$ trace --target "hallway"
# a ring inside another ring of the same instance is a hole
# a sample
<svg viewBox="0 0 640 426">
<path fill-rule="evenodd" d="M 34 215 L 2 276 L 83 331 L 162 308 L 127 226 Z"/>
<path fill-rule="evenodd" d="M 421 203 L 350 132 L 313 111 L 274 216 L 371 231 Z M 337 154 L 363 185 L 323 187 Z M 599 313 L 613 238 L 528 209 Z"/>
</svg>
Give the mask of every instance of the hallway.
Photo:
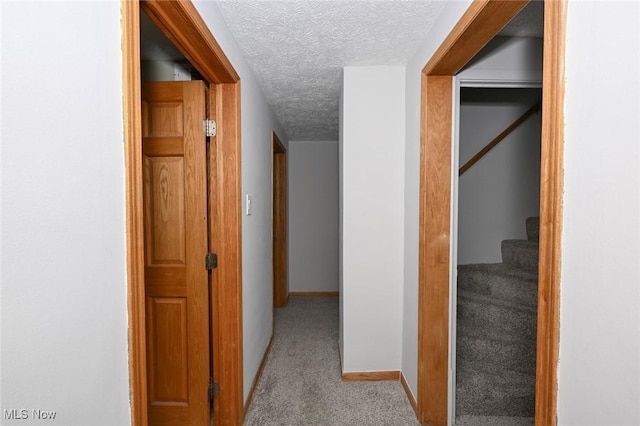
<svg viewBox="0 0 640 426">
<path fill-rule="evenodd" d="M 288 425 L 393 425 L 419 425 L 400 382 L 387 381 L 371 382 L 342 382 L 341 377 L 338 346 L 339 306 L 338 297 L 291 297 L 288 307 L 275 310 L 275 328 L 272 346 L 245 421 L 245 426 Z"/>
</svg>

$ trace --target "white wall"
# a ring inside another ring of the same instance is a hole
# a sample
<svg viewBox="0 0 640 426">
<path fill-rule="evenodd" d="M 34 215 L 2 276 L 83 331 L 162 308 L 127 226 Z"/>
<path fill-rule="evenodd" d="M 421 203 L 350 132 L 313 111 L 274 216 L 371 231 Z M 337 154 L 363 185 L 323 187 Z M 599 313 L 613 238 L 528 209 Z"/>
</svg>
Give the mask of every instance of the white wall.
<svg viewBox="0 0 640 426">
<path fill-rule="evenodd" d="M 191 80 L 190 70 L 182 63 L 172 60 L 143 60 L 141 63 L 141 75 L 142 81 L 187 81 Z"/>
<path fill-rule="evenodd" d="M 430 32 L 428 38 L 406 65 L 406 133 L 404 179 L 404 278 L 402 342 L 402 371 L 413 394 L 417 394 L 418 283 L 418 251 L 419 217 L 420 133 L 420 93 L 421 70 L 465 11 L 471 2 L 470 0 L 448 1 Z"/>
<path fill-rule="evenodd" d="M 339 211 L 338 200 L 338 141 L 291 141 L 287 152 L 289 209 L 288 221 L 289 275 L 289 291 L 294 292 L 338 291 L 338 217 Z"/>
<path fill-rule="evenodd" d="M 609 424 L 619 426 L 640 424 L 640 175 L 640 130 L 638 120 L 640 116 L 640 34 L 637 28 L 640 17 L 639 2 L 569 2 L 567 30 L 565 120 L 565 174 L 562 251 L 560 330 L 560 356 L 558 394 L 558 425 L 577 426 Z"/>
<path fill-rule="evenodd" d="M 483 263 L 501 263 L 501 241 L 505 239 L 526 239 L 525 218 L 539 215 L 541 114 L 536 113 L 504 139 L 497 146 L 459 178 L 458 207 L 458 264 Z M 459 155 L 461 167 L 480 150 L 541 98 L 541 89 L 487 89 L 463 88 L 460 112 Z"/>
<path fill-rule="evenodd" d="M 194 4 L 241 78 L 242 194 L 252 194 L 252 216 L 243 215 L 242 227 L 243 263 L 242 273 L 243 281 L 243 309 L 244 397 L 246 398 L 272 333 L 273 297 L 272 270 L 272 242 L 273 238 L 272 217 L 272 131 L 276 131 L 279 138 L 287 148 L 288 142 L 285 133 L 268 106 L 253 74 L 231 34 L 219 10 L 213 1 L 197 0 Z M 243 195 L 243 214 L 245 208 Z"/>
<path fill-rule="evenodd" d="M 401 353 L 403 224 L 404 108 L 404 67 L 380 66 L 376 67 L 348 67 L 344 68 L 342 130 L 342 209 L 343 279 L 341 296 L 343 305 L 343 372 L 365 371 L 400 370 Z"/>
<path fill-rule="evenodd" d="M 31 419 L 32 409 L 58 411 L 53 425 L 125 425 L 130 423 L 127 347 L 127 292 L 125 250 L 125 213 L 120 9 L 119 2 L 2 2 L 2 166 L 2 226 L 1 291 L 2 333 L 1 381 L 2 389 L 0 409 L 27 409 L 30 420 L 13 421 L 2 419 L 3 424 L 40 424 L 44 422 Z"/>
<path fill-rule="evenodd" d="M 496 84 L 502 86 L 505 82 L 518 83 L 522 85 L 531 85 L 539 87 L 542 80 L 543 39 L 531 37 L 512 37 L 496 36 L 457 74 L 467 84 L 489 86 Z"/>
</svg>

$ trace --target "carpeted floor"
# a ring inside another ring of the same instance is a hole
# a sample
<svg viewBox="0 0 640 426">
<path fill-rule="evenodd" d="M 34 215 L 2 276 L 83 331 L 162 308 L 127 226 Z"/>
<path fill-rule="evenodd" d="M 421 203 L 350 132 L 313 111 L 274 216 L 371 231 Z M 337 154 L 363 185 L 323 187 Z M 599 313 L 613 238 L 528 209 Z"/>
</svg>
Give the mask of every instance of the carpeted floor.
<svg viewBox="0 0 640 426">
<path fill-rule="evenodd" d="M 355 425 L 386 426 L 419 425 L 400 382 L 342 382 L 341 377 L 338 348 L 339 307 L 337 297 L 291 297 L 288 307 L 276 310 L 274 338 L 262 376 L 256 388 L 253 399 L 245 420 L 245 426 L 291 425 L 299 426 L 308 425 L 318 426 Z"/>
</svg>

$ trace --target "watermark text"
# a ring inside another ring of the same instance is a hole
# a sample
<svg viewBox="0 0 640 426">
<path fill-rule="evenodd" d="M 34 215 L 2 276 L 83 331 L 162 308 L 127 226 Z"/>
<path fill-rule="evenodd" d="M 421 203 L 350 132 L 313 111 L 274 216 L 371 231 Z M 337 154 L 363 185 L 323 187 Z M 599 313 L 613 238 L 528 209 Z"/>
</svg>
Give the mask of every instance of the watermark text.
<svg viewBox="0 0 640 426">
<path fill-rule="evenodd" d="M 6 420 L 25 420 L 29 419 L 42 420 L 55 420 L 57 413 L 56 411 L 37 409 L 22 409 L 3 409 L 3 418 Z"/>
</svg>

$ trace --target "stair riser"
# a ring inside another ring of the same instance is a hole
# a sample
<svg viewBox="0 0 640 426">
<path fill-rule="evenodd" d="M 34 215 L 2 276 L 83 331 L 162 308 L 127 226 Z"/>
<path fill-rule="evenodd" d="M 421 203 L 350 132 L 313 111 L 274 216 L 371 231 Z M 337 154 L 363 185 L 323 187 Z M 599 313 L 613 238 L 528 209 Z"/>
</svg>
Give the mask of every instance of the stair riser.
<svg viewBox="0 0 640 426">
<path fill-rule="evenodd" d="M 459 297 L 457 307 L 457 332 L 459 336 L 511 339 L 517 340 L 519 339 L 536 340 L 536 327 L 537 319 L 535 313 L 528 311 L 520 311 L 496 305 L 489 305 L 472 300 Z"/>
<path fill-rule="evenodd" d="M 528 240 L 533 241 L 539 241 L 539 217 L 531 217 L 526 219 L 526 228 L 527 236 Z"/>
<path fill-rule="evenodd" d="M 469 291 L 489 296 L 493 299 L 506 301 L 531 307 L 537 306 L 537 278 L 526 279 L 505 275 L 497 275 L 487 271 L 469 271 L 461 270 L 458 275 L 458 290 Z"/>
<path fill-rule="evenodd" d="M 487 371 L 480 368 L 457 368 L 456 415 L 480 415 L 526 417 L 533 416 L 535 404 L 535 377 L 503 370 Z"/>
<path fill-rule="evenodd" d="M 535 407 L 534 397 L 515 397 L 506 395 L 501 397 L 476 395 L 468 395 L 461 394 L 456 400 L 456 416 L 470 415 L 483 416 L 499 416 L 522 417 L 530 417 L 534 415 Z M 460 400 L 464 401 L 469 400 L 466 404 L 457 402 Z"/>
<path fill-rule="evenodd" d="M 535 376 L 536 348 L 535 341 L 528 341 L 524 340 L 507 342 L 481 338 L 474 338 L 458 336 L 456 347 L 456 359 L 459 366 L 480 364 L 530 375 Z"/>
<path fill-rule="evenodd" d="M 530 246 L 516 245 L 510 240 L 506 240 L 502 242 L 502 251 L 501 249 L 503 263 L 507 264 L 534 274 L 538 272 L 538 261 L 539 263 L 538 249 L 537 245 L 533 244 Z"/>
</svg>

